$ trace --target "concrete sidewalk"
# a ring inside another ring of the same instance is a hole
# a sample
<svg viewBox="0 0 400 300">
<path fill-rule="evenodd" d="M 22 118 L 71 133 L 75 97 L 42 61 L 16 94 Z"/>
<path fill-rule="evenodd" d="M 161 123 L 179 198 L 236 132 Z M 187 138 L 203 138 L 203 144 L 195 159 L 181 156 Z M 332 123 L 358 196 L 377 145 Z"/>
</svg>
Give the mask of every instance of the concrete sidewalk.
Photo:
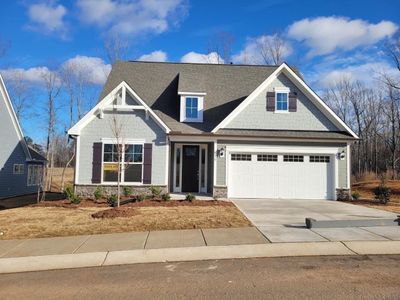
<svg viewBox="0 0 400 300">
<path fill-rule="evenodd" d="M 7 273 L 59 269 L 102 266 L 139 263 L 185 261 L 242 258 L 269 257 L 337 255 L 400 254 L 400 241 L 360 241 L 338 242 L 326 241 L 322 242 L 270 243 L 255 227 L 245 228 L 205 229 L 120 233 L 97 235 L 48 238 L 25 240 L 0 240 L 0 273 Z"/>
</svg>

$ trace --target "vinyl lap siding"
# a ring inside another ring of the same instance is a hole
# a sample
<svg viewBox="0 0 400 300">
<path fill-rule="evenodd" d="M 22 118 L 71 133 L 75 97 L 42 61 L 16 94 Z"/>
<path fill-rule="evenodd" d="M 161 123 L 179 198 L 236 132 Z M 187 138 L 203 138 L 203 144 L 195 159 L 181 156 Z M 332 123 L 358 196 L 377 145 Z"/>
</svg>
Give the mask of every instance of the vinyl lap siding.
<svg viewBox="0 0 400 300">
<path fill-rule="evenodd" d="M 143 110 L 127 113 L 119 113 L 118 119 L 123 128 L 122 135 L 124 139 L 136 140 L 143 140 L 147 143 L 153 143 L 152 166 L 152 184 L 159 185 L 165 185 L 166 181 L 166 153 L 167 149 L 166 144 L 166 134 L 150 116 L 147 121 Z M 78 184 L 92 184 L 92 175 L 93 143 L 100 142 L 102 138 L 115 138 L 111 130 L 112 114 L 106 112 L 103 119 L 96 118 L 92 121 L 82 130 L 80 138 L 79 165 L 79 169 Z"/>
<path fill-rule="evenodd" d="M 338 131 L 337 127 L 333 124 L 328 119 L 284 74 L 280 74 L 269 86 L 236 117 L 226 126 L 226 128 L 235 129 L 260 129 L 283 130 L 301 130 L 324 131 Z M 274 92 L 274 87 L 289 87 L 291 92 L 297 92 L 297 111 L 289 113 L 280 113 L 268 112 L 266 106 L 267 102 L 266 97 L 266 92 Z"/>
</svg>

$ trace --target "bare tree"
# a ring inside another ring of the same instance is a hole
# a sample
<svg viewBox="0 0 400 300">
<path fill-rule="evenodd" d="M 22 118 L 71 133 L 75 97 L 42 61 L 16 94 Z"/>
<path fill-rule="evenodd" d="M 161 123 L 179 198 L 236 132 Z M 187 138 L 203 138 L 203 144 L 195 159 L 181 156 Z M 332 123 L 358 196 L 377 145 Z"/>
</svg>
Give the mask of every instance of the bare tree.
<svg viewBox="0 0 400 300">
<path fill-rule="evenodd" d="M 215 53 L 216 59 L 219 65 L 220 64 L 230 64 L 232 60 L 232 51 L 233 45 L 235 40 L 233 35 L 228 32 L 222 31 L 215 34 L 210 40 L 209 39 L 207 52 L 210 53 Z"/>
<path fill-rule="evenodd" d="M 33 86 L 26 80 L 22 71 L 15 70 L 17 71 L 11 73 L 8 77 L 9 90 L 11 95 L 12 100 L 14 109 L 18 119 L 21 120 L 21 118 L 26 112 L 34 101 L 33 100 Z"/>
<path fill-rule="evenodd" d="M 270 36 L 265 35 L 258 39 L 257 40 L 257 47 L 262 58 L 263 58 L 264 64 L 273 65 L 279 65 L 284 62 L 284 57 L 287 52 L 287 43 L 281 33 L 276 33 Z"/>
<path fill-rule="evenodd" d="M 121 35 L 115 34 L 109 34 L 106 38 L 104 42 L 104 46 L 105 54 L 107 60 L 110 64 L 114 64 L 116 61 L 125 59 L 129 45 L 127 41 L 122 38 Z"/>
<path fill-rule="evenodd" d="M 47 101 L 46 102 L 46 108 L 45 110 L 48 116 L 46 130 L 47 130 L 46 145 L 45 149 L 46 151 L 47 166 L 46 171 L 46 176 L 45 189 L 50 190 L 51 186 L 52 172 L 54 165 L 54 147 L 53 139 L 55 135 L 56 117 L 56 113 L 55 100 L 59 95 L 61 88 L 61 84 L 56 72 L 52 71 L 42 73 L 42 77 L 46 94 Z M 43 193 L 43 198 L 45 197 L 45 193 Z"/>
<path fill-rule="evenodd" d="M 400 71 L 400 31 L 399 33 L 395 35 L 395 37 L 385 43 L 384 48 L 384 50 L 387 55 L 394 65 L 397 70 Z M 400 90 L 400 75 L 394 76 L 385 72 L 381 72 L 380 75 L 382 78 L 384 83 L 395 89 Z"/>
</svg>

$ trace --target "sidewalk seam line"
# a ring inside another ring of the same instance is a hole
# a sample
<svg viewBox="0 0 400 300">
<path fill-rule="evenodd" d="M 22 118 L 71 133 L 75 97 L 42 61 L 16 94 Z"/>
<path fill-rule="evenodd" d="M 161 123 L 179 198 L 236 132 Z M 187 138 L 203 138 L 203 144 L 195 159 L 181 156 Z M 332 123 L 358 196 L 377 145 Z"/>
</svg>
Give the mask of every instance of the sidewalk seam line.
<svg viewBox="0 0 400 300">
<path fill-rule="evenodd" d="M 362 255 L 360 254 L 349 247 L 344 243 L 346 242 L 340 241 L 340 243 L 344 245 L 347 249 L 357 255 Z"/>
<path fill-rule="evenodd" d="M 200 229 L 203 239 L 203 240 L 205 244 L 205 246 L 209 246 L 208 245 L 205 238 L 204 233 L 202 228 Z"/>
<path fill-rule="evenodd" d="M 359 227 L 356 228 L 358 228 L 372 234 L 382 237 L 390 241 L 394 241 L 394 240 L 383 235 L 375 233 L 371 231 L 370 231 L 367 229 Z"/>
<path fill-rule="evenodd" d="M 8 254 L 14 250 L 19 248 L 24 244 L 29 241 L 33 239 L 25 239 L 27 240 L 23 240 L 21 243 L 10 249 L 1 255 L 0 254 L 0 258 L 6 258 L 8 257 L 3 257 Z"/>
<path fill-rule="evenodd" d="M 105 256 L 103 261 L 100 266 L 103 267 L 105 262 L 107 258 L 109 253 L 111 252 L 109 251 L 108 250 Z"/>
<path fill-rule="evenodd" d="M 319 234 L 319 233 L 314 231 L 314 230 L 306 228 L 307 229 L 316 234 L 324 239 L 328 242 L 336 242 L 332 240 L 330 240 L 330 239 L 326 237 L 321 234 Z"/>
<path fill-rule="evenodd" d="M 146 249 L 147 243 L 150 233 L 150 231 L 147 231 L 147 233 L 145 241 L 143 248 L 144 249 Z"/>
<path fill-rule="evenodd" d="M 76 248 L 73 250 L 72 254 L 75 254 L 76 251 L 80 249 L 78 248 L 81 248 L 83 245 L 84 244 L 87 242 L 92 235 L 88 235 L 86 239 Z"/>
</svg>

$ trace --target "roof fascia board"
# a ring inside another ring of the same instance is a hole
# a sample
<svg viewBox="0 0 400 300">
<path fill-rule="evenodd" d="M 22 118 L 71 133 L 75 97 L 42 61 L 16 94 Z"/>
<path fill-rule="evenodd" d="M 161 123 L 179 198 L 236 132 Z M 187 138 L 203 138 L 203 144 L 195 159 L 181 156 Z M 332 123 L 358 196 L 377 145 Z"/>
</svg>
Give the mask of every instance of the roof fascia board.
<svg viewBox="0 0 400 300">
<path fill-rule="evenodd" d="M 28 160 L 32 159 L 22 131 L 10 98 L 1 74 L 0 75 L 0 91 L 4 100 L 7 109 L 11 118 L 14 127 L 16 131 L 17 135 L 19 139 L 22 144 L 23 150 Z"/>
<path fill-rule="evenodd" d="M 118 91 L 124 88 L 138 101 L 139 101 L 142 106 L 147 110 L 155 121 L 164 129 L 167 134 L 171 131 L 165 124 L 154 112 L 130 87 L 125 81 L 123 81 L 116 87 L 107 95 L 80 120 L 73 127 L 68 130 L 68 135 L 80 135 L 81 130 L 88 124 L 96 117 L 97 111 L 106 108 L 114 100 L 114 96 L 118 93 Z"/>
</svg>

